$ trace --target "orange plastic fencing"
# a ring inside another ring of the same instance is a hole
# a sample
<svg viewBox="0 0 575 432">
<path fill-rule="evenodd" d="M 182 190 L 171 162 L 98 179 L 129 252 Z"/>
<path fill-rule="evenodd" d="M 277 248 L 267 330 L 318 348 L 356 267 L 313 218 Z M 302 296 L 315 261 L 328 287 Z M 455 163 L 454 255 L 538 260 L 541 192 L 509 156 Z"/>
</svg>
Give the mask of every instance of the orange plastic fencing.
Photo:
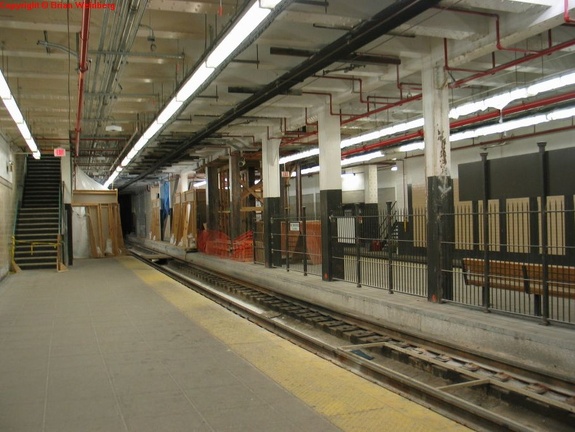
<svg viewBox="0 0 575 432">
<path fill-rule="evenodd" d="M 253 261 L 253 231 L 249 231 L 239 236 L 235 240 L 231 241 L 228 235 L 220 231 L 204 230 L 198 236 L 198 250 L 209 255 L 232 259 L 239 261 Z"/>
<path fill-rule="evenodd" d="M 248 231 L 234 239 L 232 249 L 232 257 L 234 260 L 246 262 L 254 260 L 253 251 L 253 231 Z"/>
</svg>

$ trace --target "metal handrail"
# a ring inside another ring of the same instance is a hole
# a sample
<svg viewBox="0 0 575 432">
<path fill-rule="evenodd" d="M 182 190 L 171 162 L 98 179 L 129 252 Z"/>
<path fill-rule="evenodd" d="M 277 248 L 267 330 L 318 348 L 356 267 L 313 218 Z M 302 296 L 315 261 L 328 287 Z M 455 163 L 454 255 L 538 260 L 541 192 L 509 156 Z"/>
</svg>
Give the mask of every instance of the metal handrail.
<svg viewBox="0 0 575 432">
<path fill-rule="evenodd" d="M 18 195 L 16 207 L 14 217 L 13 223 L 12 238 L 13 239 L 12 244 L 12 261 L 14 261 L 15 253 L 15 243 L 17 224 L 19 216 L 20 209 L 22 205 L 24 188 L 24 181 L 27 170 L 27 163 L 28 159 L 25 156 L 24 163 L 22 172 L 20 175 L 20 179 L 16 179 L 16 183 L 18 186 Z"/>
<path fill-rule="evenodd" d="M 39 241 L 17 240 L 15 235 L 13 235 L 12 238 L 12 257 L 14 260 L 15 254 L 15 248 L 16 244 L 30 244 L 30 255 L 32 256 L 34 253 L 34 246 L 43 245 L 52 246 L 55 248 L 59 247 L 61 243 L 61 241 L 59 240 L 55 242 L 41 241 Z"/>
</svg>

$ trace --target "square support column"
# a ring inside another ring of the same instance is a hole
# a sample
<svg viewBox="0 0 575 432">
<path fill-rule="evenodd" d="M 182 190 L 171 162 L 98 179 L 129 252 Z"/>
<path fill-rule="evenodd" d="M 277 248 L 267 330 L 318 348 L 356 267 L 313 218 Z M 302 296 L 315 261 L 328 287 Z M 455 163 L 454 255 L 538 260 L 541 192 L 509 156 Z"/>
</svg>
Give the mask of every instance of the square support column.
<svg viewBox="0 0 575 432">
<path fill-rule="evenodd" d="M 451 152 L 449 138 L 450 132 L 449 123 L 448 78 L 441 61 L 434 62 L 433 58 L 441 58 L 441 44 L 437 43 L 432 47 L 431 54 L 423 60 L 422 76 L 425 148 L 425 155 L 427 186 L 427 211 L 428 215 L 427 230 L 428 296 L 428 300 L 435 302 L 453 298 L 452 264 L 454 232 L 453 211 L 453 185 L 451 175 Z"/>
<path fill-rule="evenodd" d="M 341 146 L 340 121 L 339 116 L 331 115 L 329 104 L 318 113 L 319 164 L 320 168 L 319 178 L 320 194 L 320 212 L 322 247 L 322 279 L 327 281 L 343 278 L 344 273 L 343 262 L 343 249 L 335 238 L 337 231 L 337 225 L 331 216 L 341 208 L 342 198 L 341 159 Z"/>
<path fill-rule="evenodd" d="M 280 139 L 268 139 L 267 135 L 262 138 L 262 174 L 264 206 L 263 216 L 264 228 L 264 259 L 266 267 L 281 266 L 281 223 L 278 217 L 281 215 L 281 202 L 279 152 Z"/>
<path fill-rule="evenodd" d="M 234 152 L 230 154 L 229 163 L 229 175 L 230 221 L 230 237 L 232 240 L 236 238 L 241 234 L 240 230 L 241 214 L 241 198 L 240 175 L 240 156 L 239 152 Z"/>
</svg>

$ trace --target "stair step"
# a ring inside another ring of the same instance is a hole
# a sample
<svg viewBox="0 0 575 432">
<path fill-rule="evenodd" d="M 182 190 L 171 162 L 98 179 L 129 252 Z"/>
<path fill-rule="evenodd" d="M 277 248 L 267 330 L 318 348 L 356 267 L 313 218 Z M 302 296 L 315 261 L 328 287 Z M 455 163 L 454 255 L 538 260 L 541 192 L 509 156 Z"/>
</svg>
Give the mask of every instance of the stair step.
<svg viewBox="0 0 575 432">
<path fill-rule="evenodd" d="M 56 269 L 56 262 L 47 262 L 27 263 L 16 263 L 21 270 L 37 270 Z"/>
</svg>

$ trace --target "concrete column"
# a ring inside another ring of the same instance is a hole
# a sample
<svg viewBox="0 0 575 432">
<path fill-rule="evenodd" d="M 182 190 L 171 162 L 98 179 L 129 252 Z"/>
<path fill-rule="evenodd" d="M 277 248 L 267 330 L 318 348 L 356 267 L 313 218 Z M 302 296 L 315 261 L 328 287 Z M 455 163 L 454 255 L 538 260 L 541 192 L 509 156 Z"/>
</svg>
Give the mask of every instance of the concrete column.
<svg viewBox="0 0 575 432">
<path fill-rule="evenodd" d="M 320 168 L 319 178 L 320 194 L 320 211 L 322 246 L 322 279 L 328 281 L 338 278 L 343 278 L 343 249 L 331 239 L 337 232 L 336 223 L 332 222 L 330 216 L 341 207 L 342 199 L 341 158 L 341 147 L 340 120 L 338 116 L 331 115 L 329 105 L 325 105 L 318 115 L 319 164 Z"/>
<path fill-rule="evenodd" d="M 378 174 L 376 165 L 369 165 L 365 167 L 364 177 L 365 189 L 365 195 L 364 200 L 366 204 L 378 204 Z"/>
<path fill-rule="evenodd" d="M 182 193 L 188 191 L 189 189 L 189 180 L 190 176 L 194 176 L 195 175 L 195 171 L 188 171 L 180 173 L 180 177 L 179 188 L 178 192 Z"/>
<path fill-rule="evenodd" d="M 236 238 L 241 234 L 240 230 L 241 212 L 241 198 L 240 175 L 240 152 L 234 152 L 230 154 L 229 161 L 229 177 L 230 221 L 230 237 L 232 240 Z"/>
<path fill-rule="evenodd" d="M 281 224 L 278 218 L 281 213 L 281 195 L 279 153 L 280 139 L 268 139 L 267 135 L 262 138 L 262 174 L 264 206 L 263 216 L 264 226 L 264 258 L 266 267 L 281 266 L 281 252 L 273 252 L 280 250 L 281 232 Z"/>
<path fill-rule="evenodd" d="M 423 59 L 422 77 L 425 147 L 425 157 L 427 184 L 428 236 L 428 299 L 435 302 L 452 298 L 452 283 L 451 272 L 442 272 L 442 268 L 451 270 L 452 247 L 447 246 L 452 243 L 454 238 L 453 216 L 441 216 L 453 213 L 453 191 L 451 173 L 451 160 L 449 136 L 449 121 L 448 78 L 443 66 L 441 43 L 437 42 L 431 48 L 430 55 Z"/>
<path fill-rule="evenodd" d="M 219 230 L 219 212 L 220 208 L 219 189 L 218 168 L 211 166 L 206 166 L 206 201 L 207 229 L 212 230 Z"/>
</svg>

